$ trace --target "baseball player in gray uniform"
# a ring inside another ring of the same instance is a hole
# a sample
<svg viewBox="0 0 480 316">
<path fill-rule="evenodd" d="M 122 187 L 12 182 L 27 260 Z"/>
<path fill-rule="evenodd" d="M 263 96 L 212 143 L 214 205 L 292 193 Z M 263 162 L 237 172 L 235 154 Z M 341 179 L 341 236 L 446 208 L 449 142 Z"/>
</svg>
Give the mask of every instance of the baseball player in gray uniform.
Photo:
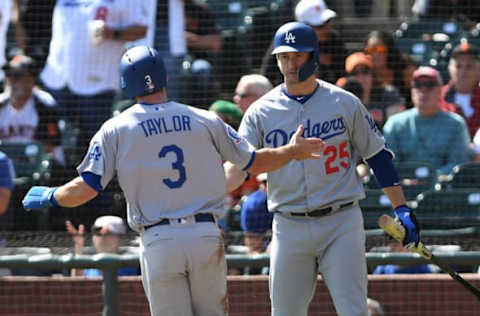
<svg viewBox="0 0 480 316">
<path fill-rule="evenodd" d="M 321 274 L 333 300 L 337 313 L 343 316 L 367 316 L 367 272 L 365 256 L 365 238 L 362 214 L 357 201 L 365 197 L 362 183 L 356 172 L 356 163 L 363 158 L 372 168 L 379 183 L 391 201 L 399 220 L 408 231 L 404 245 L 418 244 L 419 230 L 415 217 L 407 206 L 399 180 L 392 163 L 393 154 L 386 148 L 384 140 L 368 112 L 358 99 L 351 94 L 329 83 L 316 79 L 314 74 L 319 64 L 319 54 L 315 31 L 304 23 L 292 22 L 280 27 L 274 37 L 274 53 L 279 68 L 284 77 L 284 82 L 259 99 L 246 111 L 238 132 L 257 148 L 274 148 L 287 144 L 297 125 L 303 124 L 305 137 L 319 137 L 326 143 L 320 160 L 293 161 L 279 169 L 268 173 L 268 209 L 274 212 L 270 267 L 270 293 L 273 316 L 305 316 L 316 287 L 317 273 Z M 225 164 L 229 190 L 236 187 L 244 178 L 244 173 L 234 166 Z"/>
<path fill-rule="evenodd" d="M 226 184 L 222 161 L 227 160 L 255 173 L 272 170 L 284 165 L 293 159 L 318 159 L 325 143 L 318 138 L 302 138 L 303 126 L 299 126 L 293 137 L 293 141 L 279 148 L 256 150 L 215 114 L 168 100 L 165 88 L 167 77 L 164 64 L 157 51 L 145 46 L 137 46 L 125 52 L 121 60 L 122 87 L 128 96 L 139 102 L 122 113 L 106 122 L 91 140 L 88 153 L 78 168 L 79 177 L 57 188 L 37 186 L 31 188 L 23 200 L 25 209 L 39 209 L 53 205 L 65 207 L 74 207 L 92 199 L 105 188 L 116 172 L 128 205 L 127 213 L 129 226 L 141 236 L 140 259 L 143 285 L 149 302 L 152 316 L 226 315 L 228 306 L 226 288 L 226 265 L 223 242 L 216 221 L 218 216 L 223 215 Z"/>
</svg>

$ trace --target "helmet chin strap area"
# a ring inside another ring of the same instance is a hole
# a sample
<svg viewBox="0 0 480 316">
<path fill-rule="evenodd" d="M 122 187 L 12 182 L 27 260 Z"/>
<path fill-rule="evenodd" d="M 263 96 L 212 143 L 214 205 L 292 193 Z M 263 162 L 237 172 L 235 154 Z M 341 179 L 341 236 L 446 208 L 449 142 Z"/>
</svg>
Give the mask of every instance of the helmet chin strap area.
<svg viewBox="0 0 480 316">
<path fill-rule="evenodd" d="M 306 63 L 297 70 L 297 75 L 299 80 L 302 82 L 308 79 L 315 72 L 319 65 L 319 63 L 316 58 L 314 54 L 311 54 L 311 55 L 307 63 Z"/>
</svg>

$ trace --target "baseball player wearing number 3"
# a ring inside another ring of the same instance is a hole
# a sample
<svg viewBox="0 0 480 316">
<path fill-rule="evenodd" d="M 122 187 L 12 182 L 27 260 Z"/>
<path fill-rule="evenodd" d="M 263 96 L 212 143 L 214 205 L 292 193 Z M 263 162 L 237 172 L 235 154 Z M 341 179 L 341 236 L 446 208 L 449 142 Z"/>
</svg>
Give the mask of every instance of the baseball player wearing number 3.
<svg viewBox="0 0 480 316">
<path fill-rule="evenodd" d="M 130 98 L 135 98 L 138 103 L 122 113 L 106 122 L 91 140 L 88 153 L 77 169 L 80 176 L 57 188 L 35 186 L 30 189 L 23 201 L 25 209 L 39 209 L 53 205 L 74 207 L 92 199 L 105 188 L 116 172 L 121 187 L 126 197 L 128 222 L 131 228 L 141 235 L 140 259 L 143 285 L 153 316 L 205 316 L 226 315 L 228 307 L 226 288 L 226 265 L 223 242 L 216 220 L 218 216 L 223 215 L 226 190 L 225 176 L 222 161 L 227 160 L 255 173 L 269 171 L 282 166 L 294 159 L 318 159 L 324 144 L 319 138 L 302 138 L 303 127 L 299 126 L 293 137 L 293 141 L 279 148 L 256 150 L 215 114 L 172 101 L 167 100 L 165 66 L 157 51 L 145 46 L 137 46 L 125 52 L 121 60 L 122 87 Z"/>
<path fill-rule="evenodd" d="M 292 22 L 280 27 L 275 34 L 273 53 L 276 57 L 278 66 L 284 78 L 284 82 L 259 99 L 246 111 L 238 132 L 257 148 L 274 148 L 287 144 L 297 125 L 304 124 L 304 137 L 319 137 L 326 143 L 320 160 L 293 161 L 279 169 L 268 173 L 267 193 L 269 210 L 274 212 L 269 285 L 273 316 L 306 316 L 316 286 L 317 272 L 321 274 L 333 300 L 338 316 L 367 316 L 367 272 L 365 256 L 365 238 L 362 214 L 357 202 L 365 196 L 361 180 L 356 173 L 356 164 L 362 157 L 371 166 L 379 183 L 390 200 L 399 219 L 408 232 L 403 244 L 419 243 L 419 227 L 412 212 L 407 206 L 399 180 L 392 163 L 393 154 L 385 147 L 384 139 L 368 112 L 358 99 L 351 94 L 329 83 L 316 79 L 314 74 L 319 62 L 319 53 L 315 31 L 304 23 Z M 244 173 L 234 166 L 225 164 L 229 191 L 234 188 L 244 179 Z"/>
</svg>

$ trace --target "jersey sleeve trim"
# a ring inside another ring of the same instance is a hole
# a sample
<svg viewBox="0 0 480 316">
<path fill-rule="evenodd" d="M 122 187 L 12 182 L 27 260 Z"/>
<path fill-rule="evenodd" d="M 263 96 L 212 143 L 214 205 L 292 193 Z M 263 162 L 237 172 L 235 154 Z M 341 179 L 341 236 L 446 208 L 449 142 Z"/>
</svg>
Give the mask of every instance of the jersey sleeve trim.
<svg viewBox="0 0 480 316">
<path fill-rule="evenodd" d="M 392 150 L 385 147 L 382 147 L 375 151 L 371 154 L 363 158 L 364 161 L 368 161 L 366 160 L 370 159 L 375 156 L 379 153 L 384 150 L 388 152 L 390 155 L 392 160 L 395 159 L 395 155 L 393 151 Z"/>
<path fill-rule="evenodd" d="M 84 172 L 80 174 L 82 178 L 90 187 L 92 187 L 95 191 L 100 192 L 102 191 L 101 181 L 101 177 L 98 175 L 91 172 Z"/>
<path fill-rule="evenodd" d="M 247 164 L 242 170 L 245 171 L 249 169 L 253 163 L 254 159 L 255 159 L 256 151 L 253 151 L 250 158 L 249 162 Z"/>
</svg>

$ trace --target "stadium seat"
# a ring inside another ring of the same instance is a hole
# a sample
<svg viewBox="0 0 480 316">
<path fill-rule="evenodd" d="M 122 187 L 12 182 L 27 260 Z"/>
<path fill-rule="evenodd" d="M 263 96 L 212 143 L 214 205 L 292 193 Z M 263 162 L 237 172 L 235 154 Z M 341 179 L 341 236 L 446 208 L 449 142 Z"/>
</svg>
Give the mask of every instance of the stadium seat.
<svg viewBox="0 0 480 316">
<path fill-rule="evenodd" d="M 451 174 L 451 180 L 446 183 L 446 189 L 480 189 L 480 163 L 476 162 L 469 162 L 462 164 L 458 165 L 453 168 Z"/>
<path fill-rule="evenodd" d="M 403 37 L 395 39 L 395 42 L 397 46 L 404 54 L 408 55 L 416 62 L 420 65 L 429 65 L 431 59 L 437 58 L 441 49 L 445 44 L 445 43 L 438 44 L 438 42 L 435 47 L 433 41 L 426 41 L 421 39 L 413 38 L 406 38 Z M 438 51 L 434 49 L 436 47 Z"/>
<path fill-rule="evenodd" d="M 413 161 L 407 162 L 397 163 L 395 166 L 399 176 L 402 181 L 402 185 L 404 193 L 408 201 L 415 200 L 418 194 L 433 189 L 435 185 L 436 181 L 436 173 L 434 168 L 429 164 L 425 162 L 418 162 Z"/>
<path fill-rule="evenodd" d="M 418 195 L 415 205 L 413 208 L 420 223 L 423 229 L 444 229 L 468 227 L 480 225 L 480 189 L 470 190 L 460 189 L 448 190 L 439 191 L 433 190 L 424 192 Z"/>
<path fill-rule="evenodd" d="M 244 1 L 236 1 L 214 0 L 207 0 L 206 3 L 212 12 L 215 16 L 222 30 L 234 30 L 238 27 L 243 24 L 244 17 L 248 6 Z"/>
<path fill-rule="evenodd" d="M 51 161 L 43 145 L 38 142 L 23 143 L 9 142 L 0 142 L 0 151 L 4 152 L 12 161 L 14 166 L 16 175 L 15 180 L 15 185 L 31 185 L 39 183 L 46 184 L 50 179 Z"/>
<path fill-rule="evenodd" d="M 403 22 L 400 26 L 395 32 L 395 35 L 398 37 L 416 39 L 425 39 L 425 35 L 430 36 L 437 33 L 442 33 L 447 35 L 451 38 L 455 38 L 460 36 L 466 32 L 461 25 L 454 21 L 448 20 L 418 20 L 416 21 Z"/>
<path fill-rule="evenodd" d="M 379 229 L 377 222 L 378 219 L 381 215 L 386 214 L 393 216 L 393 212 L 391 204 L 387 196 L 380 190 L 371 189 L 369 190 L 365 190 L 366 198 L 359 201 L 359 205 L 362 210 L 362 212 L 364 219 L 364 225 L 365 229 Z"/>
</svg>

